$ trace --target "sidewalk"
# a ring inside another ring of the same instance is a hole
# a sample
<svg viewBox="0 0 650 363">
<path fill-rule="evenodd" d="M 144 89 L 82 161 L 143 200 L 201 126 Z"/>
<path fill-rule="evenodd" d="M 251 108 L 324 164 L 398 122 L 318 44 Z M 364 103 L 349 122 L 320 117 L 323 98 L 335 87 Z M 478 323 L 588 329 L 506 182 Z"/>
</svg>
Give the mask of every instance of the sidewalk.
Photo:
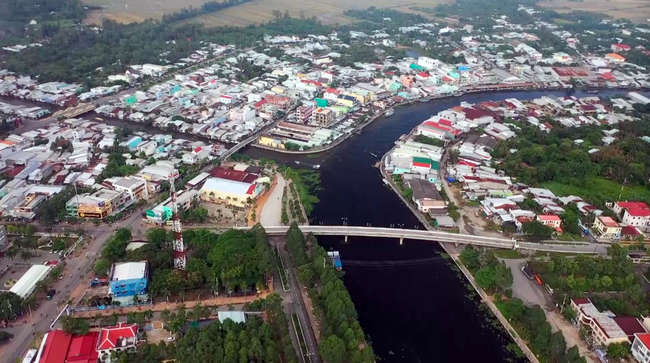
<svg viewBox="0 0 650 363">
<path fill-rule="evenodd" d="M 203 306 L 219 306 L 233 304 L 242 304 L 249 303 L 261 298 L 266 298 L 271 292 L 267 291 L 258 295 L 254 295 L 243 297 L 218 297 L 199 301 L 175 302 L 162 302 L 147 306 L 138 306 L 117 308 L 102 310 L 95 310 L 80 312 L 75 312 L 72 314 L 76 317 L 91 318 L 95 316 L 109 316 L 115 313 L 122 315 L 132 312 L 139 312 L 149 310 L 156 312 L 162 311 L 166 309 L 172 311 L 176 310 L 181 306 L 185 306 L 185 308 L 190 309 L 199 304 Z"/>
</svg>

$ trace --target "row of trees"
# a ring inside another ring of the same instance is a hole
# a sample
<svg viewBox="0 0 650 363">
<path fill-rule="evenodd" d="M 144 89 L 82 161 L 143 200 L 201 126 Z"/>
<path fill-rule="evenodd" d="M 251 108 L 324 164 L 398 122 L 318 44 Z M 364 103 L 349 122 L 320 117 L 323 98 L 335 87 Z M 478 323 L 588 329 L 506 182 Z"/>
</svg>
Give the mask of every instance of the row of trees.
<svg viewBox="0 0 650 363">
<path fill-rule="evenodd" d="M 245 3 L 252 0 L 224 0 L 223 2 L 211 1 L 203 3 L 200 7 L 196 8 L 191 5 L 187 8 L 183 8 L 179 11 L 169 14 L 164 14 L 161 20 L 165 23 L 171 23 L 196 17 L 200 15 L 207 14 L 219 11 L 223 9 Z"/>
<path fill-rule="evenodd" d="M 291 180 L 298 192 L 299 197 L 308 217 L 313 210 L 314 206 L 320 201 L 314 194 L 320 190 L 320 175 L 318 171 L 310 169 L 293 169 L 289 167 L 283 167 L 281 170 L 285 177 L 291 179 Z"/>
<path fill-rule="evenodd" d="M 545 313 L 538 304 L 532 307 L 526 306 L 519 298 L 512 299 L 498 302 L 499 309 L 519 333 L 521 337 L 527 341 L 529 347 L 535 354 L 542 363 L 560 362 L 567 363 L 586 363 L 586 359 L 580 356 L 577 344 L 567 350 L 566 342 L 561 331 L 553 332 L 550 324 L 547 322 Z"/>
<path fill-rule="evenodd" d="M 473 275 L 477 284 L 486 291 L 493 293 L 511 295 L 511 288 L 513 281 L 513 277 L 510 268 L 506 266 L 503 261 L 498 261 L 493 252 L 485 249 L 481 250 L 476 249 L 472 246 L 467 246 L 461 253 L 459 257 L 461 261 L 470 271 Z"/>
<path fill-rule="evenodd" d="M 263 39 L 264 35 L 289 34 L 304 36 L 311 34 L 327 35 L 332 29 L 315 22 L 296 19 L 281 19 L 259 26 L 242 27 L 228 26 L 207 28 L 198 23 L 172 24 L 162 21 L 149 20 L 139 23 L 121 24 L 111 20 L 105 19 L 99 32 L 88 27 L 63 28 L 49 38 L 48 42 L 41 47 L 31 47 L 21 52 L 8 55 L 5 67 L 19 73 L 39 76 L 39 82 L 52 81 L 81 82 L 87 87 L 103 83 L 108 75 L 124 72 L 129 64 L 161 63 L 160 54 L 165 53 L 165 59 L 172 63 L 198 49 L 206 42 L 221 44 L 236 44 L 243 47 L 254 45 Z"/>
<path fill-rule="evenodd" d="M 191 322 L 206 319 L 210 314 L 210 309 L 199 305 L 188 311 L 182 306 L 175 312 L 163 311 L 161 317 L 167 329 L 181 335 L 176 342 L 168 344 L 162 342 L 157 345 L 145 344 L 135 352 L 124 352 L 117 355 L 116 359 L 117 363 L 138 362 L 149 363 L 173 360 L 180 362 L 207 362 L 216 361 L 230 363 L 245 362 L 284 363 L 298 363 L 288 330 L 289 324 L 283 310 L 281 298 L 275 294 L 271 294 L 264 300 L 257 300 L 249 308 L 266 313 L 266 320 L 249 314 L 245 323 L 236 323 L 228 319 L 222 324 L 218 319 L 203 327 L 194 326 Z"/>
<path fill-rule="evenodd" d="M 286 247 L 292 258 L 295 266 L 298 266 L 297 272 L 300 283 L 309 288 L 309 292 L 314 308 L 314 313 L 321 323 L 321 340 L 319 351 L 323 359 L 330 363 L 342 363 L 346 362 L 363 363 L 374 362 L 375 358 L 373 350 L 366 342 L 364 333 L 357 319 L 357 313 L 351 298 L 337 272 L 329 261 L 326 251 L 318 245 L 315 236 L 310 233 L 306 239 L 295 222 L 289 229 L 286 236 Z"/>
</svg>

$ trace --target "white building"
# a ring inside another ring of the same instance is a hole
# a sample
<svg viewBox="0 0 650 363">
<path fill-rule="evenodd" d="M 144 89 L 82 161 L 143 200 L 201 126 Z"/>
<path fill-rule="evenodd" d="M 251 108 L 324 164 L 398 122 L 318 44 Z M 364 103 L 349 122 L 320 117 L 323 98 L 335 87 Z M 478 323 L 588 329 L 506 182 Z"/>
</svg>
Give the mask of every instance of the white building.
<svg viewBox="0 0 650 363">
<path fill-rule="evenodd" d="M 637 361 L 641 363 L 650 363 L 650 333 L 638 333 L 634 335 L 634 340 L 631 349 L 632 354 Z"/>
<path fill-rule="evenodd" d="M 633 226 L 638 228 L 643 231 L 646 231 L 650 226 L 650 209 L 633 208 L 629 208 L 624 210 L 622 220 L 623 223 L 629 226 Z"/>
<path fill-rule="evenodd" d="M 9 291 L 14 293 L 24 299 L 31 295 L 33 293 L 36 286 L 39 282 L 46 278 L 49 272 L 52 268 L 52 266 L 38 265 L 33 265 L 10 289 Z"/>
</svg>

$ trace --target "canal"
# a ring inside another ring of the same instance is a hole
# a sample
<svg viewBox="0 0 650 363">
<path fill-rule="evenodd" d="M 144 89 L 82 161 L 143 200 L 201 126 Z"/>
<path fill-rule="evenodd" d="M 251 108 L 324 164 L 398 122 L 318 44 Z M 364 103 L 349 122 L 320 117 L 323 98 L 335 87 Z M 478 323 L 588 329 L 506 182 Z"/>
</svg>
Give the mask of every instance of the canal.
<svg viewBox="0 0 650 363">
<path fill-rule="evenodd" d="M 341 237 L 319 237 L 319 243 L 327 249 L 335 249 L 341 252 L 345 274 L 345 282 L 357 309 L 361 325 L 369 336 L 376 354 L 385 362 L 465 362 L 480 361 L 489 362 L 518 361 L 506 348 L 511 339 L 498 323 L 492 324 L 489 310 L 482 308 L 479 300 L 462 275 L 454 270 L 453 262 L 435 258 L 443 252 L 440 246 L 431 243 L 405 240 L 401 247 L 397 240 L 389 239 L 351 237 L 346 245 Z M 509 98 L 524 100 L 549 95 L 564 96 L 564 92 L 511 92 L 505 93 L 476 94 L 418 104 L 398 109 L 392 117 L 383 117 L 366 127 L 360 135 L 356 135 L 333 150 L 314 157 L 286 155 L 250 147 L 244 152 L 254 158 L 266 157 L 296 168 L 295 161 L 321 165 L 321 191 L 317 194 L 320 200 L 311 216 L 311 224 L 339 225 L 346 221 L 349 225 L 412 228 L 422 228 L 419 222 L 395 194 L 383 183 L 379 170 L 373 166 L 378 160 L 369 153 L 377 154 L 379 158 L 394 146 L 394 142 L 428 117 L 465 101 L 472 103 Z M 422 259 L 432 257 L 432 263 L 409 266 L 358 266 L 346 266 L 345 260 L 362 261 L 388 261 Z M 620 91 L 601 92 L 601 96 L 620 94 Z M 579 97 L 587 94 L 577 93 Z"/>
</svg>

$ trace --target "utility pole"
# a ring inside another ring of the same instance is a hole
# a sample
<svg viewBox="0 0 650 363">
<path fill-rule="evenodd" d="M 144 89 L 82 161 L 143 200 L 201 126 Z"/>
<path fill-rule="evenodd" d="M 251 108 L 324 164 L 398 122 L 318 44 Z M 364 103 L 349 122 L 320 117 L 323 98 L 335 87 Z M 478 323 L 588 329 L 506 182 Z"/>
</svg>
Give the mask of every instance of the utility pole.
<svg viewBox="0 0 650 363">
<path fill-rule="evenodd" d="M 186 267 L 186 259 L 182 233 L 182 228 L 180 218 L 178 212 L 177 199 L 175 187 L 175 177 L 178 176 L 178 171 L 175 170 L 169 177 L 170 189 L 170 193 L 172 205 L 172 222 L 174 259 L 174 268 L 178 270 L 185 271 Z"/>
</svg>

